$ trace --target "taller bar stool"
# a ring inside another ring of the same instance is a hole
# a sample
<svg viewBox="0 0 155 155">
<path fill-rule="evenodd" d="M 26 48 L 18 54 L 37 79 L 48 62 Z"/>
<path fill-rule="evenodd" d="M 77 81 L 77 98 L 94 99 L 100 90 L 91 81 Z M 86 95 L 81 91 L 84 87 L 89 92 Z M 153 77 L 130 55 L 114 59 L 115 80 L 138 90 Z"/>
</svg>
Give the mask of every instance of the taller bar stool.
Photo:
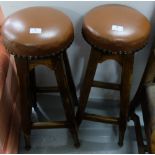
<svg viewBox="0 0 155 155">
<path fill-rule="evenodd" d="M 73 40 L 74 36 L 73 26 L 69 18 L 61 12 L 55 9 L 47 7 L 30 7 L 16 12 L 7 18 L 5 22 L 2 27 L 2 32 L 4 44 L 9 52 L 15 56 L 17 71 L 19 78 L 21 93 L 21 102 L 22 124 L 26 146 L 28 150 L 30 147 L 30 136 L 31 128 L 35 129 L 56 128 L 69 128 L 73 138 L 76 147 L 79 147 L 79 142 L 78 138 L 76 121 L 75 120 L 74 105 L 76 101 L 76 95 L 75 88 L 72 77 L 67 55 L 66 50 L 69 47 Z M 35 122 L 36 123 L 31 122 L 31 111 L 32 103 L 34 100 L 34 89 L 33 85 L 34 79 L 33 75 L 34 73 L 34 68 L 39 65 L 44 65 L 53 70 L 54 70 L 57 81 L 58 87 L 52 87 L 44 88 L 38 91 L 47 92 L 60 92 L 62 98 L 66 119 L 65 121 Z"/>
<path fill-rule="evenodd" d="M 127 123 L 130 91 L 132 74 L 133 70 L 134 53 L 144 47 L 148 39 L 150 31 L 150 24 L 146 17 L 145 17 L 139 12 L 132 8 L 126 6 L 120 5 L 110 4 L 112 5 L 105 5 L 99 6 L 89 11 L 85 16 L 83 22 L 82 32 L 85 39 L 91 46 L 91 51 L 88 63 L 84 80 L 81 90 L 80 95 L 80 103 L 79 108 L 77 112 L 77 119 L 79 126 L 82 120 L 86 120 L 100 122 L 118 124 L 119 126 L 119 140 L 118 145 L 122 146 Z M 85 111 L 91 87 L 96 87 L 108 89 L 119 90 L 120 92 L 120 113 L 119 118 L 103 116 L 87 113 Z M 121 77 L 121 84 L 108 83 L 97 81 L 93 81 L 94 77 L 98 63 L 102 63 L 104 61 L 110 59 L 115 60 L 120 64 L 122 68 Z"/>
</svg>

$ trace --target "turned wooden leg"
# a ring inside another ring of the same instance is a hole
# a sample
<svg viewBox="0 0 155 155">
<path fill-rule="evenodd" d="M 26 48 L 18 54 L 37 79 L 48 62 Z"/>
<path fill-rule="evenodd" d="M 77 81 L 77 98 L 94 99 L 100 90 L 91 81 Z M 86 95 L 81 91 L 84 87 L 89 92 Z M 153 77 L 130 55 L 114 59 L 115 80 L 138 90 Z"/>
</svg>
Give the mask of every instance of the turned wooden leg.
<svg viewBox="0 0 155 155">
<path fill-rule="evenodd" d="M 128 115 L 128 119 L 130 119 L 130 117 L 134 114 L 137 107 L 139 106 L 142 99 L 141 96 L 143 93 L 142 93 L 144 88 L 143 88 L 142 84 L 141 86 L 136 93 L 136 94 L 130 104 L 129 112 Z"/>
<path fill-rule="evenodd" d="M 68 58 L 66 51 L 63 52 L 63 57 L 65 66 L 66 72 L 67 77 L 70 90 L 70 94 L 72 95 L 72 99 L 75 106 L 78 106 L 78 101 L 76 93 L 76 89 L 73 79 L 70 66 Z"/>
<path fill-rule="evenodd" d="M 145 152 L 145 146 L 143 142 L 143 138 L 142 131 L 139 118 L 138 115 L 136 115 L 135 113 L 130 116 L 134 123 L 136 136 L 137 143 L 138 149 L 138 153 L 140 154 L 144 154 Z"/>
<path fill-rule="evenodd" d="M 32 107 L 35 109 L 37 109 L 37 105 L 36 100 L 37 102 L 36 95 L 36 81 L 35 77 L 36 79 L 35 74 L 35 68 L 31 70 L 30 73 L 30 84 L 32 95 Z"/>
<path fill-rule="evenodd" d="M 80 94 L 79 107 L 76 115 L 78 126 L 79 126 L 82 120 L 83 115 L 85 110 L 89 95 L 93 81 L 95 74 L 98 62 L 99 55 L 99 51 L 92 49 L 89 60 L 87 67 L 86 74 L 84 78 L 84 79 L 81 91 L 80 90 Z"/>
<path fill-rule="evenodd" d="M 122 58 L 123 56 L 122 71 L 121 83 L 120 100 L 120 112 L 119 129 L 119 141 L 118 143 L 121 147 L 123 144 L 123 143 L 126 127 L 128 118 L 128 114 L 130 99 L 131 82 L 132 79 L 133 65 L 134 56 L 132 55 L 123 55 Z"/>
<path fill-rule="evenodd" d="M 25 147 L 26 149 L 30 149 L 31 145 L 30 144 L 30 140 L 31 124 L 31 104 L 30 99 L 31 99 L 29 91 L 29 76 L 28 61 L 27 59 L 23 59 L 15 58 L 16 65 L 17 69 L 17 73 L 19 78 L 20 92 L 20 96 L 21 112 L 21 122 L 24 135 L 25 143 Z"/>
<path fill-rule="evenodd" d="M 61 53 L 58 57 L 57 55 L 57 61 L 56 59 L 57 64 L 55 68 L 55 73 L 57 81 L 59 88 L 63 103 L 65 113 L 67 120 L 69 124 L 69 128 L 71 132 L 72 136 L 74 140 L 74 143 L 76 147 L 79 147 L 80 145 L 78 137 L 77 128 L 75 117 L 74 109 L 73 105 L 71 101 L 71 97 L 69 93 L 70 93 L 67 77 L 66 72 L 64 67 L 63 56 Z"/>
</svg>

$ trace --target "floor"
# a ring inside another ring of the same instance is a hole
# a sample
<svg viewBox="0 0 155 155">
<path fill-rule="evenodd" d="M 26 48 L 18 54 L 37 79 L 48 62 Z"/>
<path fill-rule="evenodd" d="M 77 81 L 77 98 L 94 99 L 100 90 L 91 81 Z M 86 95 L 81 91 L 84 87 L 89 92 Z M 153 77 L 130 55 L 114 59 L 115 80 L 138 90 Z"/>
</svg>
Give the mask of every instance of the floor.
<svg viewBox="0 0 155 155">
<path fill-rule="evenodd" d="M 19 153 L 26 153 L 31 154 L 35 153 L 39 154 L 41 153 L 46 154 L 50 153 L 59 154 L 65 153 L 66 154 L 104 154 L 108 153 L 113 154 L 113 153 L 118 154 L 126 153 L 130 154 L 134 153 L 138 153 L 138 152 L 133 122 L 129 121 L 126 133 L 123 147 L 119 147 L 117 143 L 118 141 L 118 126 L 114 125 L 99 123 L 92 122 L 88 121 L 83 121 L 80 127 L 79 134 L 79 138 L 82 145 L 78 149 L 74 147 L 71 135 L 67 129 L 42 129 L 32 130 L 31 137 L 31 150 L 27 151 L 24 148 L 24 143 L 22 134 L 21 136 Z M 33 109 L 33 113 L 32 118 L 34 122 L 38 120 L 42 121 L 47 120 L 51 120 L 55 118 L 60 119 L 65 119 L 63 109 L 61 104 L 61 100 L 58 96 L 44 95 L 38 95 L 38 109 L 36 113 Z M 102 102 L 98 100 L 93 101 L 89 101 L 87 110 L 98 114 L 108 115 L 112 115 L 114 116 L 118 115 L 119 110 L 118 108 L 119 106 L 117 102 L 107 101 Z M 141 114 L 138 112 L 139 116 Z"/>
</svg>

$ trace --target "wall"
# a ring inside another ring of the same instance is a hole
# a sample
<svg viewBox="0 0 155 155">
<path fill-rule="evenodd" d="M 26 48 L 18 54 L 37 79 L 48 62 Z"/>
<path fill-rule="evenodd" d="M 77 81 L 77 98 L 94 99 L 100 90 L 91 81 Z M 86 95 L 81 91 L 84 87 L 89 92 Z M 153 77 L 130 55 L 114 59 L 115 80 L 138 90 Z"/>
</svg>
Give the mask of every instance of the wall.
<svg viewBox="0 0 155 155">
<path fill-rule="evenodd" d="M 73 75 L 74 80 L 77 88 L 77 92 L 79 96 L 79 91 L 81 87 L 82 82 L 90 51 L 90 47 L 84 40 L 82 37 L 81 32 L 82 19 L 85 14 L 92 8 L 101 4 L 114 3 L 122 4 L 130 6 L 138 10 L 144 14 L 150 21 L 153 27 L 155 27 L 155 22 L 154 24 L 153 16 L 155 12 L 155 2 L 118 2 L 94 1 L 87 2 L 83 1 L 73 1 L 69 2 L 51 1 L 52 2 L 47 1 L 31 2 L 32 1 L 26 2 L 4 2 L 0 2 L 6 16 L 7 16 L 15 11 L 26 7 L 35 6 L 49 6 L 54 7 L 62 11 L 70 17 L 74 25 L 75 31 L 75 39 L 73 43 L 68 50 L 69 58 Z M 131 93 L 131 99 L 135 93 L 145 66 L 154 36 L 154 31 L 153 29 L 150 39 L 149 44 L 145 48 L 135 55 L 134 71 L 133 78 L 133 83 Z M 113 61 L 108 61 L 98 66 L 97 72 L 95 76 L 95 79 L 112 82 L 120 82 L 120 76 L 117 72 L 121 70 L 117 63 Z M 55 79 L 52 72 L 46 68 L 41 66 L 37 68 L 37 85 L 51 85 L 56 83 Z M 93 88 L 90 95 L 91 98 L 104 99 L 119 99 L 119 93 L 114 91 L 97 89 L 98 88 Z"/>
</svg>

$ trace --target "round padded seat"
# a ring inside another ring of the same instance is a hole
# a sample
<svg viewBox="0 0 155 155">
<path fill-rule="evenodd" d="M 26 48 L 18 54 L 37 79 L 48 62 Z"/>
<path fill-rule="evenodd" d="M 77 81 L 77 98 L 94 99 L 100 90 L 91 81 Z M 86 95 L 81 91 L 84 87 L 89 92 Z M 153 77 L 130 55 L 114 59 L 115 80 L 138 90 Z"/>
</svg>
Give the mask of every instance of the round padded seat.
<svg viewBox="0 0 155 155">
<path fill-rule="evenodd" d="M 139 12 L 132 8 L 126 6 L 120 5 L 111 4 L 109 5 L 103 5 L 95 8 L 89 11 L 84 18 L 83 27 L 83 34 L 86 41 L 93 46 L 97 47 L 97 48 L 106 50 L 114 52 L 118 52 L 123 51 L 128 53 L 131 52 L 135 51 L 143 47 L 146 43 L 148 39 L 150 30 L 150 26 L 149 22 L 146 17 Z"/>
<path fill-rule="evenodd" d="M 69 18 L 61 12 L 55 9 L 48 7 L 29 7 L 31 8 L 26 8 L 18 11 L 13 14 L 6 19 L 2 27 L 2 34 L 4 42 L 5 45 L 9 52 L 15 54 L 13 55 L 26 56 L 45 56 L 52 55 L 64 50 L 70 45 L 73 40 L 74 36 L 73 26 Z"/>
</svg>

